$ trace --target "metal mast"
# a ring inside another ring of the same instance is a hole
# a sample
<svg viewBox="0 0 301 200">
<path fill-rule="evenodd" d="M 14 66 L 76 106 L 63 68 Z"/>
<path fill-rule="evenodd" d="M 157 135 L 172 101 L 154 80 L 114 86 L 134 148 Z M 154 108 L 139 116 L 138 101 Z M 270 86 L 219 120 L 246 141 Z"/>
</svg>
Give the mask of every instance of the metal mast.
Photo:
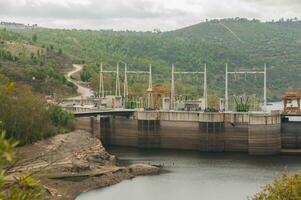
<svg viewBox="0 0 301 200">
<path fill-rule="evenodd" d="M 152 67 L 150 63 L 149 68 L 149 84 L 148 89 L 152 89 Z"/>
<path fill-rule="evenodd" d="M 100 71 L 99 78 L 100 76 L 99 81 L 99 98 L 104 98 L 104 87 L 103 72 L 102 63 L 101 63 L 100 67 Z"/>
<path fill-rule="evenodd" d="M 267 111 L 267 97 L 266 92 L 267 94 L 266 77 L 266 64 L 264 64 L 264 70 L 262 71 L 228 71 L 228 66 L 226 65 L 225 83 L 225 111 L 229 110 L 228 109 L 228 75 L 231 74 L 237 75 L 238 74 L 252 74 L 254 75 L 259 74 L 263 74 L 264 78 L 263 95 L 263 110 L 266 111 Z"/>
<path fill-rule="evenodd" d="M 171 102 L 170 100 L 171 104 L 171 110 L 175 110 L 175 89 L 174 74 L 174 66 L 172 63 L 172 73 L 171 88 Z"/>
<path fill-rule="evenodd" d="M 264 79 L 263 94 L 263 108 L 266 113 L 267 110 L 267 66 L 268 65 L 264 64 Z"/>
<path fill-rule="evenodd" d="M 207 76 L 206 63 L 204 66 L 204 92 L 203 96 L 204 98 L 204 102 L 205 108 L 204 108 L 205 110 L 208 106 L 207 91 Z"/>
<path fill-rule="evenodd" d="M 127 99 L 128 97 L 128 88 L 127 73 L 127 64 L 125 64 L 124 79 L 124 98 Z"/>
<path fill-rule="evenodd" d="M 203 74 L 204 80 L 204 92 L 203 90 L 204 104 L 207 109 L 208 100 L 207 97 L 207 80 L 206 63 L 204 66 L 204 71 L 192 71 L 188 72 L 182 71 L 175 71 L 175 68 L 173 64 L 172 67 L 172 72 L 171 89 L 171 109 L 175 109 L 175 74 L 183 74 L 187 75 L 194 74 Z"/>
<path fill-rule="evenodd" d="M 119 65 L 117 62 L 116 76 L 116 89 L 115 94 L 116 96 L 120 96 L 120 88 L 119 73 Z"/>
<path fill-rule="evenodd" d="M 128 71 L 126 68 L 126 76 L 129 74 L 139 74 L 143 75 L 144 74 L 148 74 L 149 76 L 149 86 L 147 86 L 152 88 L 152 81 L 151 68 L 151 64 L 150 67 L 149 71 Z M 127 97 L 128 95 L 128 84 L 127 84 L 126 93 L 127 91 Z M 127 79 L 126 82 L 127 83 Z M 149 91 L 149 88 L 148 89 Z"/>
<path fill-rule="evenodd" d="M 226 64 L 225 80 L 225 111 L 228 111 L 228 64 Z"/>
</svg>

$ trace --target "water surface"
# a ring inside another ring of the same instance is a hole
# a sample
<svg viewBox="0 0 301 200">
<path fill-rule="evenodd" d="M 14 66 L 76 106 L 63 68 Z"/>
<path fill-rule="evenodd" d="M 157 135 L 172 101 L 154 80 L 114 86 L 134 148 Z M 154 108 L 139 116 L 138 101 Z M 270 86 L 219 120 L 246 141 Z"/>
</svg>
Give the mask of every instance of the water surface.
<svg viewBox="0 0 301 200">
<path fill-rule="evenodd" d="M 264 157 L 250 156 L 245 153 L 203 153 L 192 151 L 148 150 L 141 150 L 133 148 L 113 147 L 108 149 L 109 152 L 119 157 L 121 164 L 128 163 L 147 163 L 164 165 L 164 170 L 168 170 L 160 175 L 139 177 L 130 180 L 126 180 L 118 184 L 105 188 L 84 193 L 77 197 L 77 200 L 114 200 L 118 199 L 141 200 L 180 200 L 185 199 L 194 200 L 198 200 L 202 199 L 207 200 L 240 200 L 244 199 L 260 190 L 260 186 L 270 182 L 274 176 L 279 175 L 285 167 L 291 172 L 301 170 L 301 157 L 293 156 L 278 156 Z"/>
</svg>

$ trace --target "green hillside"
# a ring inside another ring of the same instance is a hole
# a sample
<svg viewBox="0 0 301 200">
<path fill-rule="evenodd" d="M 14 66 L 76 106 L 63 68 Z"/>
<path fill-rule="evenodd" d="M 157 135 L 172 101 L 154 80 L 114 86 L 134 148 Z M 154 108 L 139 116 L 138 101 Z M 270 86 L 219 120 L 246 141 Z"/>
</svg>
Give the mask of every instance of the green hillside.
<svg viewBox="0 0 301 200">
<path fill-rule="evenodd" d="M 202 23 L 175 31 L 166 33 L 167 37 L 173 37 L 189 41 L 204 41 L 228 47 L 237 51 L 248 57 L 250 63 L 258 67 L 263 66 L 263 62 L 268 64 L 268 85 L 270 90 L 269 97 L 273 97 L 273 95 L 279 98 L 283 91 L 289 89 L 300 89 L 301 67 L 301 21 L 277 22 L 270 22 L 262 23 L 256 20 L 250 21 L 243 19 L 226 19 L 224 20 Z M 232 67 L 237 68 L 246 66 L 251 67 L 246 63 L 242 62 L 237 65 Z"/>
<path fill-rule="evenodd" d="M 38 28 L 32 29 L 14 29 L 28 40 L 37 35 L 37 45 L 41 47 L 48 47 L 52 46 L 56 49 L 61 49 L 64 53 L 69 54 L 73 62 L 85 62 L 88 66 L 86 70 L 90 79 L 97 79 L 98 66 L 101 61 L 107 69 L 114 67 L 118 61 L 122 67 L 122 62 L 126 62 L 130 69 L 147 70 L 150 63 L 153 65 L 155 82 L 162 83 L 170 80 L 171 63 L 175 64 L 177 70 L 202 70 L 205 63 L 207 64 L 208 72 L 209 95 L 216 95 L 223 96 L 225 63 L 228 63 L 230 71 L 241 68 L 262 70 L 265 62 L 268 66 L 268 99 L 273 100 L 280 99 L 283 92 L 288 89 L 299 89 L 299 84 L 301 77 L 301 68 L 299 64 L 301 60 L 301 22 L 295 21 L 268 22 L 264 23 L 254 20 L 250 21 L 244 18 L 217 20 L 205 22 L 171 32 L 156 33 L 148 32 L 117 31 L 67 30 Z M 244 93 L 262 95 L 262 76 L 253 77 L 249 76 L 231 78 L 230 89 L 230 94 L 240 94 Z M 181 92 L 189 96 L 201 96 L 202 80 L 195 77 L 176 77 L 183 81 L 178 84 L 183 86 Z M 132 77 L 132 88 L 136 88 L 135 83 L 147 85 L 141 78 Z"/>
<path fill-rule="evenodd" d="M 73 66 L 71 60 L 68 56 L 58 52 L 54 49 L 39 46 L 29 39 L 17 33 L 16 33 L 2 29 L 0 32 L 0 74 L 3 79 L 8 79 L 24 84 L 32 86 L 35 92 L 42 93 L 48 95 L 53 95 L 54 93 L 65 96 L 75 93 L 75 87 L 66 80 L 63 74 Z"/>
</svg>

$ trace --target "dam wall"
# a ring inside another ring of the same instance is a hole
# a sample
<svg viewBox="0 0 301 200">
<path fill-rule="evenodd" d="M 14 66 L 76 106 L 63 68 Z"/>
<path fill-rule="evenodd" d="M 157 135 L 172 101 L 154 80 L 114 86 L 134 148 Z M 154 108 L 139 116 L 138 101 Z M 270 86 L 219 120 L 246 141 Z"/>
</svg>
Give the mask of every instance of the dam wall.
<svg viewBox="0 0 301 200">
<path fill-rule="evenodd" d="M 248 151 L 250 155 L 270 155 L 277 154 L 280 152 L 281 148 L 281 119 L 280 115 L 272 115 L 268 116 L 262 115 L 250 115 L 249 124 L 249 128 Z"/>
<path fill-rule="evenodd" d="M 289 149 L 301 149 L 301 122 L 283 120 L 281 124 L 281 132 L 282 148 Z"/>
<path fill-rule="evenodd" d="M 253 113 L 212 113 L 190 112 L 172 112 L 140 111 L 135 113 L 130 117 L 114 116 L 116 117 L 109 116 L 82 118 L 78 119 L 77 126 L 85 130 L 89 130 L 100 137 L 104 145 L 129 146 L 129 147 L 150 148 L 196 150 L 203 152 L 245 152 L 251 155 L 271 155 L 278 154 L 281 149 L 281 142 L 282 138 L 281 129 L 284 129 L 281 125 L 281 118 L 279 114 Z"/>
</svg>

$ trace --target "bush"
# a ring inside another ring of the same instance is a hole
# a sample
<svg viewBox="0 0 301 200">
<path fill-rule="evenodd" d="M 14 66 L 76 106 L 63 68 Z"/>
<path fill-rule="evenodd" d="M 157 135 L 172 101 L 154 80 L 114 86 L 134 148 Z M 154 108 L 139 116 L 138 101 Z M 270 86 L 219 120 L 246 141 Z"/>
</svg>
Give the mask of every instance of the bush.
<svg viewBox="0 0 301 200">
<path fill-rule="evenodd" d="M 44 97 L 39 95 L 32 92 L 31 88 L 24 86 L 16 85 L 11 81 L 4 85 L 0 85 L 0 121 L 2 121 L 4 125 L 4 128 L 7 132 L 7 138 L 13 138 L 20 141 L 21 144 L 31 143 L 41 139 L 53 136 L 56 132 L 55 128 L 52 124 L 47 110 L 47 105 Z"/>
<path fill-rule="evenodd" d="M 301 198 L 301 172 L 297 173 L 293 175 L 289 175 L 286 171 L 281 175 L 283 176 L 275 178 L 272 184 L 269 184 L 263 187 L 263 190 L 250 199 L 252 200 L 300 200 Z"/>
<path fill-rule="evenodd" d="M 74 129 L 74 117 L 72 114 L 65 111 L 60 107 L 58 106 L 51 106 L 49 109 L 49 114 L 52 124 L 58 128 L 60 133 L 61 131 L 62 133 L 70 131 Z"/>
<path fill-rule="evenodd" d="M 33 34 L 32 39 L 32 40 L 34 43 L 37 42 L 38 39 L 37 34 Z"/>
<path fill-rule="evenodd" d="M 1 83 L 6 81 L 5 77 L 0 77 L 0 119 L 3 123 L 3 127 L 7 132 L 6 136 L 20 141 L 20 145 L 31 143 L 54 135 L 58 133 L 63 133 L 74 129 L 74 116 L 71 114 L 61 109 L 60 107 L 47 104 L 43 96 L 32 92 L 31 88 L 29 87 L 17 85 L 13 82 L 9 81 L 5 84 Z"/>
</svg>

